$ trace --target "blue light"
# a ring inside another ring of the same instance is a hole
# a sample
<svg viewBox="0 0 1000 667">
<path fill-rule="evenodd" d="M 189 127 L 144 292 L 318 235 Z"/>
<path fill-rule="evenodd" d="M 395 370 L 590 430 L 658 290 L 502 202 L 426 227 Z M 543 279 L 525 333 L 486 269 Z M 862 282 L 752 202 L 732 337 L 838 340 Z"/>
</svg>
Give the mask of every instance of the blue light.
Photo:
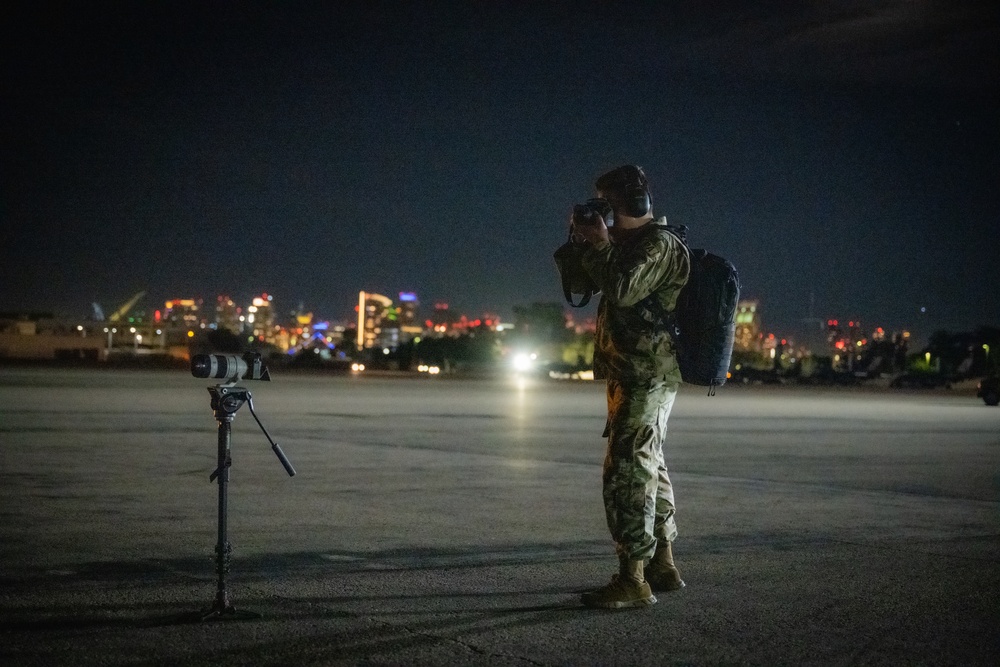
<svg viewBox="0 0 1000 667">
<path fill-rule="evenodd" d="M 312 325 L 313 331 L 323 331 L 328 330 L 329 326 L 329 322 L 317 322 Z"/>
<path fill-rule="evenodd" d="M 399 292 L 399 298 L 401 302 L 414 302 L 418 301 L 416 293 L 412 292 Z"/>
</svg>

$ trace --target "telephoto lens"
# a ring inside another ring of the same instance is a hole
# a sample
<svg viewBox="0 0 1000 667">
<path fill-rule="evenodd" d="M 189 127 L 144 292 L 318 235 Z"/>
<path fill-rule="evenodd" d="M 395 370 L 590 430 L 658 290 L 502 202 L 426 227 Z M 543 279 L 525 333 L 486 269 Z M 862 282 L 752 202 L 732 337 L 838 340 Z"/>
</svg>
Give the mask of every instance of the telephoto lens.
<svg viewBox="0 0 1000 667">
<path fill-rule="evenodd" d="M 200 378 L 230 379 L 237 380 L 243 376 L 247 369 L 247 365 L 241 357 L 234 355 L 202 354 L 193 356 L 191 364 L 192 376 Z"/>
<path fill-rule="evenodd" d="M 206 354 L 200 354 L 193 357 L 191 363 L 191 371 L 193 376 L 199 378 L 205 378 L 224 379 L 230 381 L 238 381 L 247 371 L 247 364 L 242 358 L 236 355 Z"/>
<path fill-rule="evenodd" d="M 221 379 L 227 383 L 231 383 L 243 380 L 257 380 L 270 381 L 269 371 L 263 362 L 261 354 L 257 352 L 248 352 L 241 356 L 233 354 L 203 354 L 195 355 L 191 361 L 191 372 L 194 377 Z"/>
</svg>

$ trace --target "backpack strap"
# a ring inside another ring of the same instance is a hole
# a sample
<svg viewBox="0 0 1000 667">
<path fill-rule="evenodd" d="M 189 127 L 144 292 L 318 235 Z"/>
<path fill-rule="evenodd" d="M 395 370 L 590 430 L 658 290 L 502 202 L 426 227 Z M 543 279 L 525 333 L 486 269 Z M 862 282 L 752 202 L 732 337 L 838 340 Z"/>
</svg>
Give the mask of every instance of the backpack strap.
<svg viewBox="0 0 1000 667">
<path fill-rule="evenodd" d="M 667 312 L 657 297 L 655 290 L 638 303 L 646 309 L 670 335 L 672 339 L 676 342 L 679 336 L 679 331 L 675 312 Z M 654 227 L 666 231 L 675 237 L 681 244 L 690 259 L 691 252 L 686 242 L 686 234 L 688 229 L 687 225 L 676 225 L 653 223 Z"/>
</svg>

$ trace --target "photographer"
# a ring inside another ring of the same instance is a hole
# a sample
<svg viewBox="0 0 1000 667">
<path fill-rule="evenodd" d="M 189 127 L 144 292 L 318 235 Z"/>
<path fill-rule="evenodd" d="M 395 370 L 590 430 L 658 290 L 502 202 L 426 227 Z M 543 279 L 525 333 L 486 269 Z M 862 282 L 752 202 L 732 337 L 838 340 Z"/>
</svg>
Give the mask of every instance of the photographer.
<svg viewBox="0 0 1000 667">
<path fill-rule="evenodd" d="M 668 418 L 681 380 L 672 339 L 648 307 L 649 299 L 657 299 L 665 312 L 673 312 L 680 291 L 689 277 L 688 251 L 677 237 L 665 229 L 666 219 L 654 221 L 647 180 L 640 166 L 624 165 L 601 176 L 595 183 L 598 198 L 575 208 L 572 223 L 573 239 L 588 244 L 582 255 L 582 266 L 602 295 L 598 310 L 594 359 L 595 377 L 606 380 L 608 416 L 604 434 L 608 439 L 603 475 L 603 495 L 607 521 L 619 560 L 619 570 L 605 586 L 582 595 L 585 606 L 610 608 L 643 606 L 657 602 L 652 592 L 675 590 L 685 586 L 673 561 L 671 543 L 677 535 L 673 491 L 664 462 L 663 448 Z"/>
</svg>

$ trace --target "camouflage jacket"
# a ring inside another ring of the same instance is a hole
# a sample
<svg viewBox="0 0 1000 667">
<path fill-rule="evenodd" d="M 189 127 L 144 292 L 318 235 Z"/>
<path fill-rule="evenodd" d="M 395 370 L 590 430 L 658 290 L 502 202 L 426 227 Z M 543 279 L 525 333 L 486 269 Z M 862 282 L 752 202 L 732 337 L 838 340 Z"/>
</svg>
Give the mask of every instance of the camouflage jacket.
<svg viewBox="0 0 1000 667">
<path fill-rule="evenodd" d="M 679 384 L 681 380 L 672 339 L 665 329 L 657 325 L 656 318 L 641 302 L 653 293 L 667 313 L 675 309 L 679 292 L 688 280 L 690 265 L 687 249 L 679 239 L 658 225 L 667 223 L 663 217 L 636 229 L 615 234 L 612 241 L 591 246 L 583 254 L 583 265 L 601 291 L 601 298 L 598 310 L 594 358 L 595 377 L 599 379 L 615 379 L 625 381 L 644 381 L 656 378 Z"/>
</svg>

